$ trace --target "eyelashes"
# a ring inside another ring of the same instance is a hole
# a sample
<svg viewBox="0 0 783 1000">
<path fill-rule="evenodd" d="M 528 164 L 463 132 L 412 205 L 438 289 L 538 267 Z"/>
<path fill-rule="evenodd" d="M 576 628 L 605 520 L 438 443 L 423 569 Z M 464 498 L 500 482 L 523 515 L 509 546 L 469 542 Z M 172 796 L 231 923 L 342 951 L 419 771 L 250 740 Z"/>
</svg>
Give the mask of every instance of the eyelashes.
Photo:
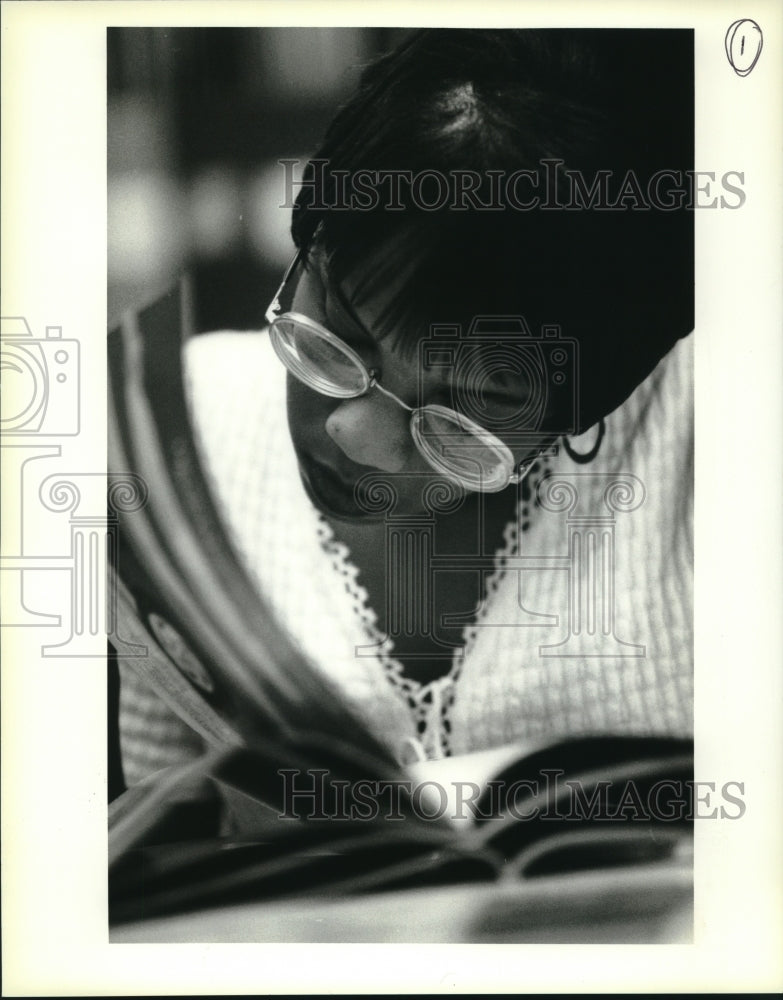
<svg viewBox="0 0 783 1000">
<path fill-rule="evenodd" d="M 332 332 L 355 350 L 362 352 L 372 351 L 376 346 L 375 342 L 363 331 L 356 329 L 355 325 L 345 315 L 345 311 L 339 298 L 326 286 L 323 291 L 324 325 Z"/>
<path fill-rule="evenodd" d="M 347 311 L 339 290 L 325 278 L 324 260 L 316 258 L 303 276 L 302 311 L 327 329 L 355 352 L 368 368 L 377 368 L 383 373 L 388 367 L 387 376 L 396 369 L 398 381 L 403 376 L 410 389 L 420 384 L 418 405 L 439 404 L 469 415 L 490 429 L 500 425 L 505 427 L 519 410 L 522 402 L 517 372 L 491 363 L 472 370 L 473 382 L 464 382 L 455 371 L 444 372 L 428 371 L 422 381 L 415 360 L 412 366 L 387 356 L 383 348 L 365 331 L 359 327 Z"/>
<path fill-rule="evenodd" d="M 355 326 L 345 314 L 345 310 L 338 296 L 325 278 L 325 266 L 321 255 L 311 258 L 311 266 L 304 270 L 295 293 L 295 309 L 326 328 L 331 333 L 365 358 L 374 348 L 375 344 L 363 331 L 357 330 Z"/>
</svg>

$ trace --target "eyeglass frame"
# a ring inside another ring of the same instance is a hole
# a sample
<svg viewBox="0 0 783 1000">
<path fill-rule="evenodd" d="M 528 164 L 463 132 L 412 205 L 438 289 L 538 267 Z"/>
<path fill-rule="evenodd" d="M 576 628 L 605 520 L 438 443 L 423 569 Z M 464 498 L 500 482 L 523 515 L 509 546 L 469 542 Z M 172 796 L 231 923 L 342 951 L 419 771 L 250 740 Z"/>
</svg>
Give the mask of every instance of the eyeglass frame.
<svg viewBox="0 0 783 1000">
<path fill-rule="evenodd" d="M 506 480 L 502 485 L 489 489 L 476 486 L 466 487 L 483 492 L 499 492 L 511 485 L 518 485 L 530 470 L 538 455 L 516 463 L 509 447 L 492 432 L 487 430 L 468 417 L 451 408 L 433 404 L 416 407 L 410 406 L 380 383 L 378 369 L 368 367 L 358 353 L 325 326 L 303 314 L 291 311 L 281 312 L 280 299 L 285 288 L 304 255 L 304 251 L 299 249 L 285 270 L 281 283 L 265 313 L 273 346 L 278 357 L 289 372 L 314 391 L 331 398 L 342 399 L 362 398 L 374 387 L 412 415 L 409 428 L 413 442 L 422 456 L 437 473 L 455 479 L 464 487 L 465 483 L 460 481 L 460 474 L 447 468 L 436 468 L 431 457 L 422 450 L 412 429 L 413 422 L 417 414 L 427 410 L 450 418 L 456 418 L 457 426 L 466 425 L 470 433 L 497 451 L 506 471 Z M 364 386 L 359 392 L 347 391 L 343 393 L 327 392 L 302 379 L 289 365 L 276 344 L 275 322 L 284 319 L 288 319 L 314 331 L 354 363 L 357 369 L 363 376 Z"/>
</svg>

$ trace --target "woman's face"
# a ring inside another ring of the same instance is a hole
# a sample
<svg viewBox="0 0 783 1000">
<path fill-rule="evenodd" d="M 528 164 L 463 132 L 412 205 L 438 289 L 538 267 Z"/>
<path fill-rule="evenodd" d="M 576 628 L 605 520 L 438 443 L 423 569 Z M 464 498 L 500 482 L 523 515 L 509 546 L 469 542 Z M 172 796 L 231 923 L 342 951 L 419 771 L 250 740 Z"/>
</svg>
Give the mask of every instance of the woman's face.
<svg viewBox="0 0 783 1000">
<path fill-rule="evenodd" d="M 338 399 L 320 394 L 289 373 L 287 383 L 288 422 L 305 490 L 319 510 L 339 520 L 368 520 L 374 517 L 357 501 L 354 490 L 358 481 L 369 473 L 377 473 L 396 495 L 395 514 L 423 511 L 422 491 L 429 483 L 443 479 L 418 451 L 410 431 L 411 413 L 373 387 L 360 398 Z M 291 308 L 321 324 L 348 344 L 363 360 L 368 369 L 376 369 L 379 383 L 411 407 L 434 403 L 453 408 L 452 379 L 445 371 L 420 371 L 417 349 L 401 351 L 394 334 L 378 337 L 379 320 L 388 297 L 395 295 L 395 287 L 385 287 L 383 295 L 355 301 L 350 278 L 339 288 L 330 286 L 321 257 L 316 251 L 307 270 L 300 273 Z M 519 397 L 507 385 L 489 393 L 490 404 L 500 420 L 519 409 Z M 517 462 L 527 456 L 512 448 Z"/>
</svg>

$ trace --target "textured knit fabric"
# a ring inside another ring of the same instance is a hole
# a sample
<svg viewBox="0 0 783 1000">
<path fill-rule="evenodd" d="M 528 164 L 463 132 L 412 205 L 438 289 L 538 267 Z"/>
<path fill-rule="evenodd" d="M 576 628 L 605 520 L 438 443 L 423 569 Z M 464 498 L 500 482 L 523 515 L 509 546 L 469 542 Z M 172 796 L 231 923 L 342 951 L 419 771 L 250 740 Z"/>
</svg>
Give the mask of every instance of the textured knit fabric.
<svg viewBox="0 0 783 1000">
<path fill-rule="evenodd" d="M 554 739 L 581 733 L 690 733 L 692 729 L 692 519 L 693 447 L 692 337 L 679 342 L 628 400 L 606 419 L 606 434 L 596 457 L 586 465 L 573 460 L 563 447 L 527 485 L 515 520 L 506 527 L 506 544 L 483 573 L 485 598 L 447 675 L 426 686 L 407 679 L 389 641 L 379 634 L 347 549 L 333 540 L 330 528 L 305 495 L 300 482 L 285 415 L 285 373 L 265 334 L 220 333 L 193 338 L 184 355 L 196 440 L 231 535 L 259 589 L 317 667 L 335 679 L 356 711 L 401 760 L 411 750 L 430 758 L 485 749 L 515 740 Z M 166 733 L 166 710 L 125 670 L 121 706 L 121 734 L 126 778 L 130 783 L 176 752 L 185 757 L 196 746 L 173 715 Z M 573 442 L 573 450 L 587 451 L 595 436 L 589 433 Z M 145 713 L 155 720 L 155 729 L 144 729 Z"/>
</svg>

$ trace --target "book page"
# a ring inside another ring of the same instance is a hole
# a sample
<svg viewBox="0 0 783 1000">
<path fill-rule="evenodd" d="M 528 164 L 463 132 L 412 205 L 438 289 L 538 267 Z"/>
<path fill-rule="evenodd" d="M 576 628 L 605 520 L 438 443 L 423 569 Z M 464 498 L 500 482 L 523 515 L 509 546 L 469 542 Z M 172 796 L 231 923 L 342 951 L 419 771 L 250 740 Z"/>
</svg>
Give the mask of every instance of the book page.
<svg viewBox="0 0 783 1000">
<path fill-rule="evenodd" d="M 488 782 L 506 766 L 522 758 L 531 747 L 510 744 L 501 747 L 429 761 L 421 761 L 408 765 L 407 771 L 414 783 L 419 786 L 431 785 L 429 799 L 434 814 L 443 814 L 457 826 L 467 830 L 474 821 L 474 814 L 469 804 L 475 800 L 477 792 L 485 788 Z M 422 791 L 422 799 L 427 792 Z"/>
</svg>

